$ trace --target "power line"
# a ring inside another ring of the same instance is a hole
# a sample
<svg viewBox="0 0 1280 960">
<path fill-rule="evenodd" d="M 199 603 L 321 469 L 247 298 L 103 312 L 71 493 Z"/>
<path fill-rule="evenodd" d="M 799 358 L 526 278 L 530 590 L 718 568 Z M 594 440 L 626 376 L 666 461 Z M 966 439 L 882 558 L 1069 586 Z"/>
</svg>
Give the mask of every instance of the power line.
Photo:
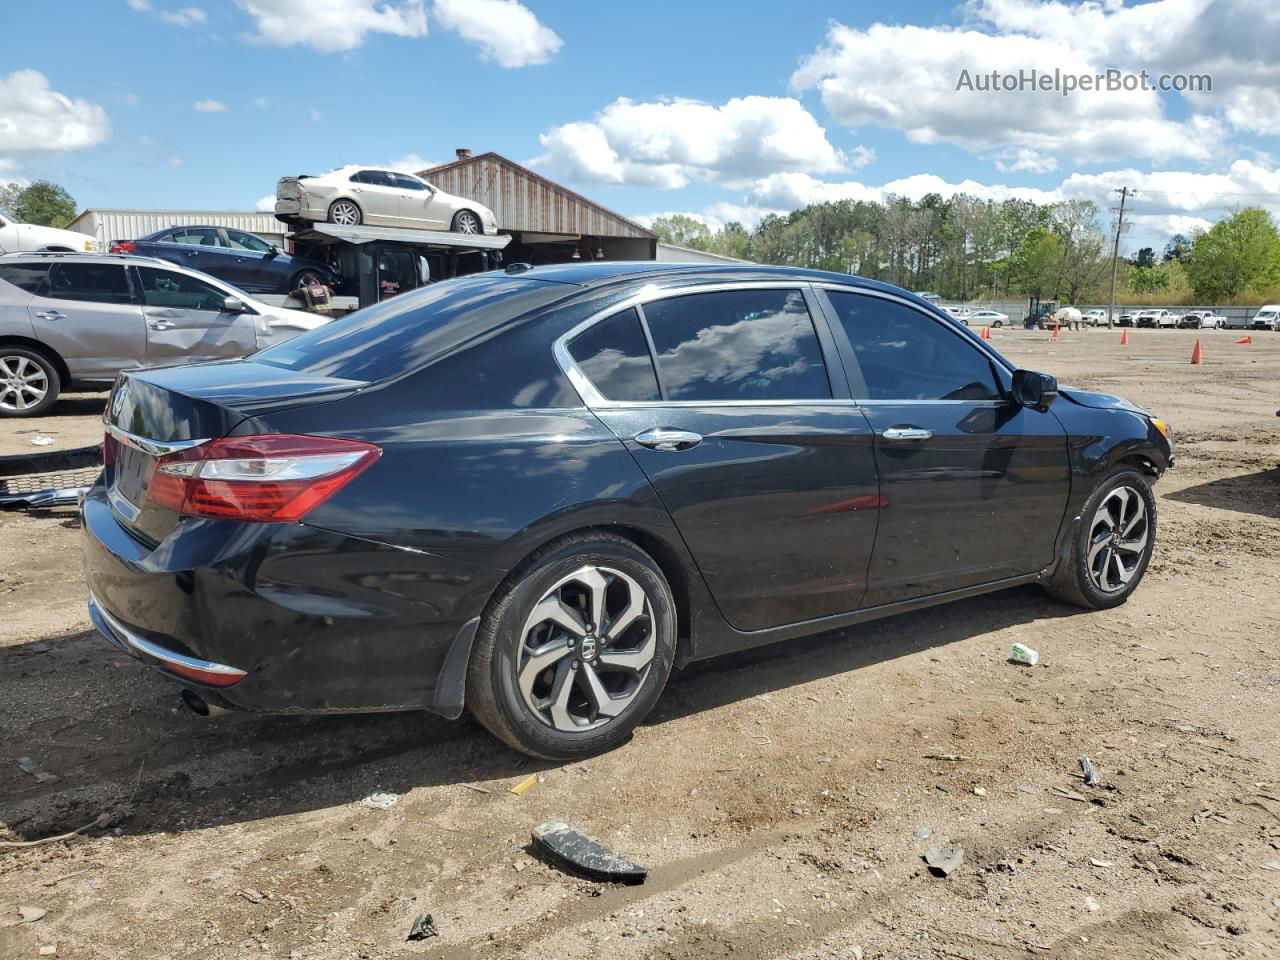
<svg viewBox="0 0 1280 960">
<path fill-rule="evenodd" d="M 1124 224 L 1125 201 L 1132 193 L 1136 195 L 1136 191 L 1132 191 L 1126 186 L 1117 191 L 1120 196 L 1120 203 L 1116 225 L 1113 255 L 1113 268 L 1111 282 L 1110 301 L 1108 315 L 1108 328 L 1112 327 L 1115 310 L 1117 273 L 1118 269 L 1118 251 L 1120 239 Z"/>
</svg>

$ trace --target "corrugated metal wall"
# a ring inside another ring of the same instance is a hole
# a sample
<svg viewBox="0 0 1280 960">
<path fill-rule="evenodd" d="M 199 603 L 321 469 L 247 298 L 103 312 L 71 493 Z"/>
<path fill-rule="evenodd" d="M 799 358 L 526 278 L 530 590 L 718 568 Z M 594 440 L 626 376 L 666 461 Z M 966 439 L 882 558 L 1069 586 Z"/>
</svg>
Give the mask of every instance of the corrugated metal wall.
<svg viewBox="0 0 1280 960">
<path fill-rule="evenodd" d="M 470 160 L 421 173 L 424 178 L 446 192 L 476 200 L 494 212 L 500 230 L 640 238 L 653 236 L 643 229 L 577 195 L 493 154 L 484 154 Z"/>
<path fill-rule="evenodd" d="M 111 209 L 87 209 L 68 225 L 69 229 L 94 236 L 105 245 L 111 241 L 135 239 L 174 225 L 211 225 L 243 230 L 261 237 L 269 242 L 282 244 L 288 228 L 270 213 L 224 211 L 167 211 Z"/>
</svg>

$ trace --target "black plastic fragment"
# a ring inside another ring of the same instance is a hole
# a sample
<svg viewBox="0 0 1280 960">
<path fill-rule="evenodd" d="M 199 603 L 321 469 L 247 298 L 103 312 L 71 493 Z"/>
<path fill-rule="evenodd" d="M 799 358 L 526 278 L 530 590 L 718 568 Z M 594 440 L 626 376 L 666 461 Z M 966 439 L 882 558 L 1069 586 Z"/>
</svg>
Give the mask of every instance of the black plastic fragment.
<svg viewBox="0 0 1280 960">
<path fill-rule="evenodd" d="M 406 940 L 417 941 L 439 936 L 439 932 L 430 913 L 417 916 Z"/>
<path fill-rule="evenodd" d="M 647 875 L 647 869 L 613 853 L 562 819 L 556 818 L 538 825 L 533 832 L 533 848 L 551 863 L 591 879 L 632 885 L 642 883 Z"/>
</svg>

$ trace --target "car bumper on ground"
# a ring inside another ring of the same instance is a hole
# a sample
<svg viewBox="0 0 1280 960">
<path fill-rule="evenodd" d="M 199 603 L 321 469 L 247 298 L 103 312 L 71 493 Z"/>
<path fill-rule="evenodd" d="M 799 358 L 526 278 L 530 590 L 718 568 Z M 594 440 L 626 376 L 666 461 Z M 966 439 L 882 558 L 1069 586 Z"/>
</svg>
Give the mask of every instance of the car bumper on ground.
<svg viewBox="0 0 1280 960">
<path fill-rule="evenodd" d="M 92 622 L 111 643 L 216 703 L 249 710 L 288 713 L 439 709 L 437 682 L 456 639 L 480 612 L 503 572 L 442 557 L 409 551 L 299 524 L 244 524 L 186 518 L 157 546 L 143 544 L 117 521 L 101 482 L 89 491 L 82 505 L 84 559 Z"/>
</svg>

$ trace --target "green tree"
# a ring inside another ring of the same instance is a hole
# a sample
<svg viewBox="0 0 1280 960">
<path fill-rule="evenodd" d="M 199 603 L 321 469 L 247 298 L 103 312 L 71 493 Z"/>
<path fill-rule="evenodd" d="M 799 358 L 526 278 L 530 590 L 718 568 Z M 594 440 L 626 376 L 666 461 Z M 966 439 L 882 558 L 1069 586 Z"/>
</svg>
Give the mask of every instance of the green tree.
<svg viewBox="0 0 1280 960">
<path fill-rule="evenodd" d="M 1186 265 L 1188 279 L 1197 296 L 1207 301 L 1232 298 L 1249 289 L 1261 290 L 1280 282 L 1280 236 L 1270 215 L 1260 208 L 1245 208 L 1236 211 L 1196 238 Z"/>
<path fill-rule="evenodd" d="M 1153 248 L 1149 247 L 1144 247 L 1139 250 L 1134 261 L 1134 265 L 1139 268 L 1152 268 L 1155 264 L 1155 253 Z"/>
<path fill-rule="evenodd" d="M 21 222 L 45 226 L 64 227 L 76 216 L 76 205 L 74 200 L 64 188 L 47 180 L 40 180 L 18 190 L 12 195 L 10 210 Z M 15 185 L 11 183 L 5 192 L 10 192 Z"/>
<path fill-rule="evenodd" d="M 1168 285 L 1169 277 L 1167 272 L 1160 267 L 1152 265 L 1135 265 L 1127 278 L 1128 288 L 1137 294 L 1149 294 L 1164 290 Z"/>
<path fill-rule="evenodd" d="M 706 224 L 685 214 L 675 214 L 655 219 L 651 228 L 661 242 L 702 250 L 708 249 L 712 239 L 712 232 Z"/>
<path fill-rule="evenodd" d="M 1162 259 L 1165 263 L 1175 260 L 1181 263 L 1186 263 L 1189 258 L 1192 247 L 1192 240 L 1182 234 L 1174 234 L 1165 246 Z"/>
<path fill-rule="evenodd" d="M 19 197 L 23 189 L 22 185 L 12 182 L 6 184 L 0 185 L 0 208 L 8 211 L 16 216 L 15 208 Z"/>
<path fill-rule="evenodd" d="M 1064 251 L 1062 240 L 1057 233 L 1045 226 L 1036 226 L 1027 232 L 1011 258 L 1009 271 L 1012 282 L 1025 293 L 1043 298 L 1057 299 Z"/>
</svg>

